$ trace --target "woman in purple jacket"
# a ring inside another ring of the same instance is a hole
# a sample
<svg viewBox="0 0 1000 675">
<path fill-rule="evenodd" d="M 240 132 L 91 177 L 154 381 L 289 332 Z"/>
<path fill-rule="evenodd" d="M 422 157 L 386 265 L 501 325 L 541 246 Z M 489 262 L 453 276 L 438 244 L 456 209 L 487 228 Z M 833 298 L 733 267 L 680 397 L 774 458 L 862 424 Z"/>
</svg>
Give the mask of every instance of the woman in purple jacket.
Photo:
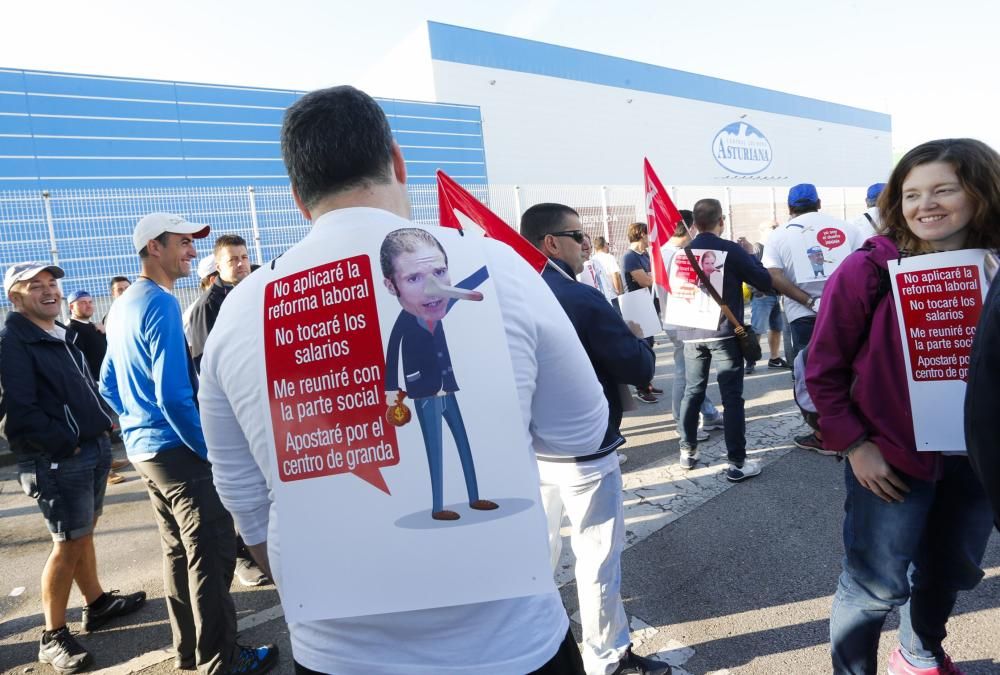
<svg viewBox="0 0 1000 675">
<path fill-rule="evenodd" d="M 834 599 L 830 625 L 834 673 L 876 673 L 878 644 L 885 617 L 893 607 L 900 607 L 899 647 L 891 654 L 888 671 L 893 675 L 925 675 L 960 672 L 942 649 L 945 627 L 959 591 L 973 589 L 983 576 L 980 565 L 991 529 L 991 508 L 965 457 L 916 450 L 903 356 L 893 295 L 886 291 L 888 261 L 912 255 L 971 248 L 1000 249 L 1000 155 L 982 142 L 966 139 L 931 141 L 913 149 L 900 160 L 878 202 L 883 222 L 879 235 L 844 261 L 827 284 L 811 344 L 806 376 L 808 388 L 819 414 L 825 445 L 847 459 L 843 570 Z"/>
</svg>

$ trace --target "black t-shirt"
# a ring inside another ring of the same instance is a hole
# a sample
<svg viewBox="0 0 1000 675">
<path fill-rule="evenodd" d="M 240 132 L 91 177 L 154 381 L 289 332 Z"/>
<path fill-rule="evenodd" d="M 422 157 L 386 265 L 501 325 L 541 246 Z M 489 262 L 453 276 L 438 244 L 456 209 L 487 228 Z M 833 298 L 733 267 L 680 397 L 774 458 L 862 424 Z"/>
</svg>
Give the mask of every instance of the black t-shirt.
<svg viewBox="0 0 1000 675">
<path fill-rule="evenodd" d="M 66 329 L 66 341 L 76 345 L 83 353 L 87 361 L 89 369 L 96 382 L 99 380 L 101 366 L 107 350 L 107 339 L 104 333 L 101 333 L 93 323 L 71 319 Z"/>
<path fill-rule="evenodd" d="M 631 249 L 624 254 L 622 261 L 623 276 L 625 280 L 627 291 L 632 291 L 644 288 L 633 279 L 631 272 L 635 270 L 642 270 L 649 275 L 651 268 L 649 255 L 648 251 L 641 254 Z"/>
</svg>

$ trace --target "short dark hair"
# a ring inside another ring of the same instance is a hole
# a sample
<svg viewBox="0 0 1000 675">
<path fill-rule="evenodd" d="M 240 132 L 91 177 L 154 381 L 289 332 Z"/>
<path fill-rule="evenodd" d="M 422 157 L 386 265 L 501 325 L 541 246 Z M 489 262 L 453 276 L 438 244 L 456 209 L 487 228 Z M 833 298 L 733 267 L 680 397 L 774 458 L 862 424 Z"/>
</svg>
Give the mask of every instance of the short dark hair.
<svg viewBox="0 0 1000 675">
<path fill-rule="evenodd" d="M 423 245 L 436 247 L 444 256 L 446 266 L 448 264 L 448 257 L 440 242 L 428 231 L 418 228 L 402 228 L 391 232 L 384 238 L 380 248 L 380 264 L 384 278 L 393 281 L 395 259 L 402 253 L 416 251 L 418 246 Z"/>
<path fill-rule="evenodd" d="M 723 216 L 723 210 L 719 200 L 712 198 L 704 198 L 695 203 L 693 210 L 693 217 L 694 225 L 700 230 L 708 228 L 713 228 L 719 223 Z"/>
<path fill-rule="evenodd" d="M 540 203 L 529 208 L 522 214 L 520 222 L 520 234 L 535 246 L 550 233 L 560 231 L 566 217 L 570 215 L 579 217 L 578 212 L 569 206 L 556 203 Z"/>
<path fill-rule="evenodd" d="M 126 276 L 113 276 L 110 280 L 109 284 L 109 288 L 113 288 L 115 284 L 123 281 L 128 283 L 131 285 L 130 279 Z"/>
<path fill-rule="evenodd" d="M 155 240 L 160 244 L 166 246 L 171 232 L 164 232 L 159 235 L 151 240 Z M 148 245 L 142 248 L 139 252 L 139 257 L 142 259 L 149 258 Z"/>
<path fill-rule="evenodd" d="M 283 159 L 293 188 L 305 206 L 309 209 L 326 196 L 365 185 L 390 183 L 391 177 L 390 165 L 393 149 L 392 133 L 384 112 L 374 99 L 356 88 L 347 85 L 313 91 L 302 97 L 286 110 L 281 131 L 281 147 Z"/>
<path fill-rule="evenodd" d="M 240 246 L 247 247 L 247 242 L 243 237 L 237 234 L 222 234 L 215 241 L 213 249 L 213 255 L 217 254 L 222 249 L 229 246 Z"/>
<path fill-rule="evenodd" d="M 789 214 L 794 217 L 808 213 L 819 211 L 820 205 L 820 201 L 814 202 L 800 202 L 796 205 L 789 205 Z"/>
<path fill-rule="evenodd" d="M 687 209 L 678 210 L 682 220 L 677 223 L 673 232 L 672 237 L 683 237 L 689 235 L 689 228 L 694 220 L 693 212 Z"/>
<path fill-rule="evenodd" d="M 628 226 L 626 234 L 629 243 L 639 242 L 648 232 L 648 227 L 646 223 L 640 222 L 633 222 Z"/>
</svg>

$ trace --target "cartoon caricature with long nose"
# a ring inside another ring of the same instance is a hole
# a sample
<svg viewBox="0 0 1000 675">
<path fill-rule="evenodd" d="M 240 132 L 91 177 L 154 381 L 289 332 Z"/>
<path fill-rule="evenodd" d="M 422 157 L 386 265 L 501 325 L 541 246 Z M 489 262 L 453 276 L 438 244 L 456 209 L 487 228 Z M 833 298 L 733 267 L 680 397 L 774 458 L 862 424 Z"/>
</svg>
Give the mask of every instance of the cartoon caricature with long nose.
<svg viewBox="0 0 1000 675">
<path fill-rule="evenodd" d="M 385 286 L 403 307 L 393 327 L 387 345 L 385 386 L 390 417 L 406 395 L 412 399 L 424 440 L 432 487 L 432 518 L 439 520 L 457 520 L 461 516 L 454 511 L 444 509 L 442 452 L 443 440 L 442 418 L 451 430 L 462 466 L 470 508 L 478 510 L 498 509 L 497 503 L 479 498 L 475 468 L 470 445 L 456 394 L 458 389 L 442 321 L 458 300 L 482 301 L 483 293 L 473 290 L 489 277 L 485 266 L 454 286 L 451 285 L 447 255 L 438 240 L 427 231 L 417 228 L 405 228 L 388 233 L 381 246 L 380 260 Z M 398 385 L 399 353 L 402 357 L 405 390 Z"/>
</svg>

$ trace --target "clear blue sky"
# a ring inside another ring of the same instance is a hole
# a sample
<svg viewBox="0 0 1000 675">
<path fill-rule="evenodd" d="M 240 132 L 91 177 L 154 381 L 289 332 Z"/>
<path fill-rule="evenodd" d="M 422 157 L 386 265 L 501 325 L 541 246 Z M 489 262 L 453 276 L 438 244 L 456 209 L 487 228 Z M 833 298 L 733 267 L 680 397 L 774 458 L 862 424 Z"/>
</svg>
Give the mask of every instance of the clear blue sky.
<svg viewBox="0 0 1000 675">
<path fill-rule="evenodd" d="M 930 138 L 973 135 L 999 148 L 996 27 L 1000 24 L 1000 4 L 973 0 L 879 0 L 813 3 L 787 0 L 688 2 L 657 0 L 612 3 L 594 0 L 420 1 L 242 0 L 173 0 L 158 3 L 117 0 L 26 2 L 4 2 L 0 35 L 0 66 L 228 84 L 307 89 L 341 83 L 358 84 L 376 95 L 432 99 L 426 41 L 427 19 L 554 43 L 890 113 L 897 152 Z"/>
</svg>

